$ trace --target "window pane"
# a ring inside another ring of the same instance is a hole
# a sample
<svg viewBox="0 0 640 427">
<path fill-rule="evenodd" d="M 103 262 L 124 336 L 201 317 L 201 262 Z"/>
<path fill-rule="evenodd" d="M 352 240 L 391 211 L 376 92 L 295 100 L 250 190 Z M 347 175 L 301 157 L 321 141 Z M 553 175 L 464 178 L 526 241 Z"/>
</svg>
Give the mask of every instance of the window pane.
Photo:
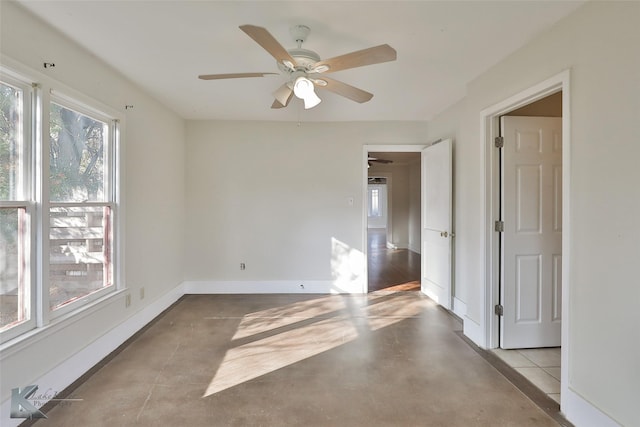
<svg viewBox="0 0 640 427">
<path fill-rule="evenodd" d="M 22 144 L 22 90 L 0 82 L 0 200 L 17 200 L 20 195 L 20 168 Z"/>
<path fill-rule="evenodd" d="M 103 122 L 56 104 L 52 102 L 50 116 L 50 201 L 63 202 L 105 201 L 105 186 L 104 167 L 108 125 Z"/>
<path fill-rule="evenodd" d="M 27 235 L 25 231 L 26 210 L 22 208 L 0 208 L 0 257 L 0 330 L 5 330 L 29 319 L 30 301 L 25 281 L 25 268 Z"/>
<path fill-rule="evenodd" d="M 107 207 L 55 207 L 50 209 L 50 308 L 55 309 L 104 288 L 112 285 L 111 246 L 111 221 L 110 217 L 111 209 Z"/>
<path fill-rule="evenodd" d="M 379 190 L 377 189 L 372 189 L 371 192 L 370 216 L 374 217 L 378 217 L 381 216 L 380 214 L 379 199 Z"/>
</svg>

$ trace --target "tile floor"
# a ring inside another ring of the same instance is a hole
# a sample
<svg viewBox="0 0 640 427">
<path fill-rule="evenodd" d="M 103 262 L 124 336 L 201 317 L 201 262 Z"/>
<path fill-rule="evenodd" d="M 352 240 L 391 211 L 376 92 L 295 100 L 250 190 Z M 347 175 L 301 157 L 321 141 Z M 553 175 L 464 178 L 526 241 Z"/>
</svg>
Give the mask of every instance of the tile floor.
<svg viewBox="0 0 640 427">
<path fill-rule="evenodd" d="M 561 353 L 560 346 L 556 348 L 522 349 L 507 350 L 499 349 L 492 350 L 496 355 L 506 363 L 527 379 L 556 402 L 560 403 L 560 384 L 561 362 Z"/>
</svg>

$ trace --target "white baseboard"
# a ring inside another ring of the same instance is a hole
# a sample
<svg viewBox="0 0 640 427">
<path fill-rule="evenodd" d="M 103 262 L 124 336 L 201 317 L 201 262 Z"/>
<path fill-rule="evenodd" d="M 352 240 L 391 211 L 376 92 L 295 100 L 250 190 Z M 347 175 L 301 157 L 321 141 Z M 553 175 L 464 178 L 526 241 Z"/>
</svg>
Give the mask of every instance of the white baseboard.
<svg viewBox="0 0 640 427">
<path fill-rule="evenodd" d="M 478 346 L 482 348 L 486 348 L 486 345 L 483 332 L 479 324 L 465 314 L 463 317 L 463 331 L 464 335 L 474 342 Z"/>
<path fill-rule="evenodd" d="M 288 294 L 292 293 L 309 294 L 328 294 L 351 293 L 363 293 L 362 287 L 357 284 L 352 284 L 342 287 L 331 281 L 311 280 L 285 280 L 283 281 L 187 281 L 183 283 L 185 294 Z"/>
<path fill-rule="evenodd" d="M 561 394 L 561 411 L 568 420 L 576 426 L 585 427 L 621 427 L 621 425 L 587 401 L 569 387 L 563 387 Z"/>
<path fill-rule="evenodd" d="M 465 318 L 467 311 L 467 307 L 465 303 L 459 299 L 455 297 L 453 299 L 453 309 L 452 311 L 459 317 L 463 319 Z"/>
<path fill-rule="evenodd" d="M 37 391 L 36 394 L 48 400 L 55 397 L 53 392 L 44 393 L 48 390 L 62 391 L 83 375 L 137 332 L 175 302 L 184 294 L 182 284 L 141 310 L 93 342 L 35 381 L 32 385 L 42 385 L 46 389 Z M 11 399 L 7 399 L 0 405 L 0 419 L 3 427 L 11 427 L 20 425 L 26 419 L 16 418 L 10 418 Z"/>
</svg>

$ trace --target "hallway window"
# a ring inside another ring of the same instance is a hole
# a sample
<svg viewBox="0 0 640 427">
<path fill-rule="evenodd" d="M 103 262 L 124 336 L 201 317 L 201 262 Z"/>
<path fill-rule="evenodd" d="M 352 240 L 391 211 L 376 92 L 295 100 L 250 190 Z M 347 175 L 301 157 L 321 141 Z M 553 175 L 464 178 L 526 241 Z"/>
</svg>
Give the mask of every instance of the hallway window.
<svg viewBox="0 0 640 427">
<path fill-rule="evenodd" d="M 379 189 L 373 188 L 370 192 L 370 200 L 369 209 L 370 207 L 369 216 L 372 217 L 381 217 L 380 204 L 380 200 Z"/>
</svg>

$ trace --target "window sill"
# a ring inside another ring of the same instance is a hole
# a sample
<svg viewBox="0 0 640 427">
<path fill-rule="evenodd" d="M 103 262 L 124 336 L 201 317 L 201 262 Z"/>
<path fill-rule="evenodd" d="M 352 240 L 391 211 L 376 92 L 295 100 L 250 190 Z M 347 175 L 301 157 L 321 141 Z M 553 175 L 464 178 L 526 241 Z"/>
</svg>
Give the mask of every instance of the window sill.
<svg viewBox="0 0 640 427">
<path fill-rule="evenodd" d="M 49 324 L 42 327 L 37 327 L 0 345 L 0 361 L 15 354 L 36 343 L 58 332 L 104 308 L 108 305 L 124 299 L 127 288 L 117 290 L 73 311 L 60 316 L 52 320 Z"/>
</svg>

